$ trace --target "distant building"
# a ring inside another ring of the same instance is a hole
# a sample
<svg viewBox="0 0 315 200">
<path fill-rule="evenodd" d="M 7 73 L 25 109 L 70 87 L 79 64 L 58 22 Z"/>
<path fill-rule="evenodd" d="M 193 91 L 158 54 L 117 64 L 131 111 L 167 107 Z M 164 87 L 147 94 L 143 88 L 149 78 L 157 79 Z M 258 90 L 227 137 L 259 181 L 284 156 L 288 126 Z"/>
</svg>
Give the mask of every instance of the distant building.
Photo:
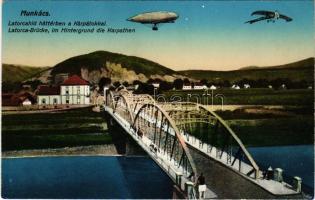
<svg viewBox="0 0 315 200">
<path fill-rule="evenodd" d="M 85 105 L 90 104 L 90 88 L 89 83 L 85 80 L 76 75 L 74 75 L 65 80 L 60 86 L 49 86 L 45 85 L 39 86 L 37 93 L 38 103 L 40 105 L 51 105 L 64 104 Z"/>
<path fill-rule="evenodd" d="M 199 83 L 195 83 L 194 88 L 194 90 L 198 90 L 207 89 L 207 86 L 203 84 Z"/>
<path fill-rule="evenodd" d="M 36 103 L 36 99 L 35 96 L 28 92 L 21 92 L 17 94 L 10 93 L 6 93 L 2 94 L 2 106 L 27 106 L 32 105 Z"/>
<path fill-rule="evenodd" d="M 182 89 L 185 90 L 191 90 L 192 88 L 193 87 L 189 84 L 184 84 Z"/>
<path fill-rule="evenodd" d="M 243 85 L 245 89 L 249 89 L 250 87 L 250 85 L 249 84 L 245 84 Z"/>
<path fill-rule="evenodd" d="M 212 90 L 216 90 L 218 88 L 216 87 L 217 86 L 211 85 L 209 89 Z"/>
<path fill-rule="evenodd" d="M 152 84 L 154 88 L 159 88 L 160 87 L 160 83 L 158 82 L 153 82 Z"/>
<path fill-rule="evenodd" d="M 38 87 L 37 94 L 37 99 L 38 105 L 54 105 L 61 104 L 60 87 L 58 86 L 51 86 L 45 85 L 41 85 Z"/>
<path fill-rule="evenodd" d="M 239 90 L 240 88 L 238 85 L 234 84 L 233 84 L 231 88 L 234 89 Z"/>
<path fill-rule="evenodd" d="M 272 85 L 268 85 L 268 88 L 271 89 L 274 87 Z"/>
<path fill-rule="evenodd" d="M 285 84 L 283 84 L 279 87 L 282 89 L 286 89 L 287 88 Z"/>
</svg>

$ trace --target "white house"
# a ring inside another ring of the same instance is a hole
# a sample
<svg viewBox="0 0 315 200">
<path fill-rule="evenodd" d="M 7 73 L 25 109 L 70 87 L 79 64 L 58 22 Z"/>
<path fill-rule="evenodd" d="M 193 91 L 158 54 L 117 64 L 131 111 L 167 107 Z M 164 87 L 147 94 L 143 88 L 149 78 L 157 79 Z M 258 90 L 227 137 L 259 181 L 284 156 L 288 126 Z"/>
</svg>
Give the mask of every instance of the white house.
<svg viewBox="0 0 315 200">
<path fill-rule="evenodd" d="M 282 89 L 286 89 L 287 88 L 285 84 L 283 84 L 279 87 Z"/>
<path fill-rule="evenodd" d="M 32 103 L 29 99 L 25 99 L 22 103 L 23 106 L 28 106 L 32 105 Z"/>
<path fill-rule="evenodd" d="M 216 87 L 217 86 L 211 85 L 209 89 L 212 90 L 216 90 L 218 88 Z"/>
<path fill-rule="evenodd" d="M 239 90 L 241 88 L 237 85 L 233 84 L 231 88 L 234 89 Z"/>
<path fill-rule="evenodd" d="M 207 89 L 207 86 L 199 83 L 197 83 L 194 85 L 194 89 L 197 90 Z"/>
<path fill-rule="evenodd" d="M 67 104 L 86 105 L 90 104 L 90 88 L 89 83 L 85 80 L 76 75 L 74 75 L 65 80 L 60 86 L 46 86 L 44 85 L 39 87 L 37 94 L 38 102 L 39 105 L 48 105 Z"/>
<path fill-rule="evenodd" d="M 159 88 L 160 87 L 160 83 L 156 82 L 153 82 L 152 84 L 154 88 Z"/>
<path fill-rule="evenodd" d="M 190 84 L 184 84 L 182 89 L 185 90 L 191 90 L 192 88 Z"/>
<path fill-rule="evenodd" d="M 243 85 L 245 89 L 249 89 L 250 87 L 250 85 L 249 84 L 245 84 Z"/>
<path fill-rule="evenodd" d="M 63 82 L 60 87 L 61 104 L 90 104 L 90 88 L 89 83 L 85 80 L 76 75 L 70 77 Z"/>
<path fill-rule="evenodd" d="M 42 85 L 40 86 L 39 86 L 37 94 L 37 101 L 38 105 L 54 105 L 61 104 L 60 89 L 60 87 L 58 86 L 52 86 Z"/>
</svg>

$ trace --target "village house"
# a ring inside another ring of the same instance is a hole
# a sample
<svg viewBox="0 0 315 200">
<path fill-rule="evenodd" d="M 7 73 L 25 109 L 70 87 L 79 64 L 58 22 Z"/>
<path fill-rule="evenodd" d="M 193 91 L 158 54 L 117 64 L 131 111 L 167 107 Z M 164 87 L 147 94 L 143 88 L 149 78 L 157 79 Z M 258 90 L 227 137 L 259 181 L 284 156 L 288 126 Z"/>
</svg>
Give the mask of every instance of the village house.
<svg viewBox="0 0 315 200">
<path fill-rule="evenodd" d="M 36 99 L 33 94 L 32 94 L 28 92 L 21 92 L 17 94 L 10 93 L 6 93 L 2 94 L 2 106 L 28 106 L 32 105 L 36 103 Z"/>
<path fill-rule="evenodd" d="M 194 88 L 194 90 L 198 90 L 207 89 L 207 86 L 203 84 L 199 83 L 195 83 Z"/>
<path fill-rule="evenodd" d="M 239 90 L 240 88 L 238 85 L 234 84 L 233 84 L 231 88 L 234 89 Z"/>
<path fill-rule="evenodd" d="M 41 105 L 55 105 L 62 104 L 67 105 L 71 104 L 72 105 L 86 105 L 90 104 L 90 88 L 89 83 L 85 80 L 76 75 L 74 75 L 65 80 L 60 86 L 49 86 L 45 85 L 39 86 L 37 93 L 38 104 Z"/>
<path fill-rule="evenodd" d="M 249 84 L 245 84 L 243 85 L 245 89 L 249 89 L 250 87 L 250 85 Z"/>
<path fill-rule="evenodd" d="M 185 90 L 191 90 L 192 88 L 191 84 L 184 84 L 182 89 Z"/>
<path fill-rule="evenodd" d="M 218 88 L 216 87 L 217 86 L 211 85 L 209 89 L 212 90 L 216 90 Z"/>
<path fill-rule="evenodd" d="M 40 85 L 38 88 L 37 93 L 36 91 L 37 97 L 37 101 L 38 105 L 54 105 L 61 104 L 60 91 L 60 87 L 58 86 L 52 86 L 44 85 Z"/>
<path fill-rule="evenodd" d="M 160 87 L 160 83 L 158 82 L 153 82 L 152 84 L 154 88 L 159 88 Z"/>
</svg>

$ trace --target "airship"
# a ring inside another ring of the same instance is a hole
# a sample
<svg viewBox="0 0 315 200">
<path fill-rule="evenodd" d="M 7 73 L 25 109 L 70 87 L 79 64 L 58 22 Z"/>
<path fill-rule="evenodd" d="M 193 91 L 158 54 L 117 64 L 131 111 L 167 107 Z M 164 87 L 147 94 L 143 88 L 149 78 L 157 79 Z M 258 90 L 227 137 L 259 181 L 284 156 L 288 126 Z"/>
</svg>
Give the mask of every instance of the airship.
<svg viewBox="0 0 315 200">
<path fill-rule="evenodd" d="M 164 11 L 157 11 L 155 12 L 151 12 L 141 13 L 127 19 L 127 21 L 129 21 L 144 24 L 150 24 L 148 25 L 152 26 L 152 30 L 157 31 L 158 29 L 158 25 L 162 23 L 174 23 L 175 21 L 179 16 L 179 15 L 174 12 Z"/>
</svg>

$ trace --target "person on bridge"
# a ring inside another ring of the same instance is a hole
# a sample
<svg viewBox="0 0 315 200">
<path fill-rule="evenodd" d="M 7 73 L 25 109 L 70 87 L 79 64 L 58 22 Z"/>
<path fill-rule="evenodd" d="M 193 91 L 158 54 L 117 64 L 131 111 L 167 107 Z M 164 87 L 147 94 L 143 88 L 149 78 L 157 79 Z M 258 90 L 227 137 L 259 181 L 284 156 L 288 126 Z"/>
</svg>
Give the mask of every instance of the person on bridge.
<svg viewBox="0 0 315 200">
<path fill-rule="evenodd" d="M 195 184 L 195 174 L 196 173 L 192 172 L 191 173 L 188 177 L 188 178 L 191 182 Z"/>
<path fill-rule="evenodd" d="M 201 198 L 205 198 L 205 193 L 206 189 L 205 178 L 203 175 L 203 173 L 201 173 L 197 180 L 197 183 L 199 196 L 200 200 Z"/>
</svg>

